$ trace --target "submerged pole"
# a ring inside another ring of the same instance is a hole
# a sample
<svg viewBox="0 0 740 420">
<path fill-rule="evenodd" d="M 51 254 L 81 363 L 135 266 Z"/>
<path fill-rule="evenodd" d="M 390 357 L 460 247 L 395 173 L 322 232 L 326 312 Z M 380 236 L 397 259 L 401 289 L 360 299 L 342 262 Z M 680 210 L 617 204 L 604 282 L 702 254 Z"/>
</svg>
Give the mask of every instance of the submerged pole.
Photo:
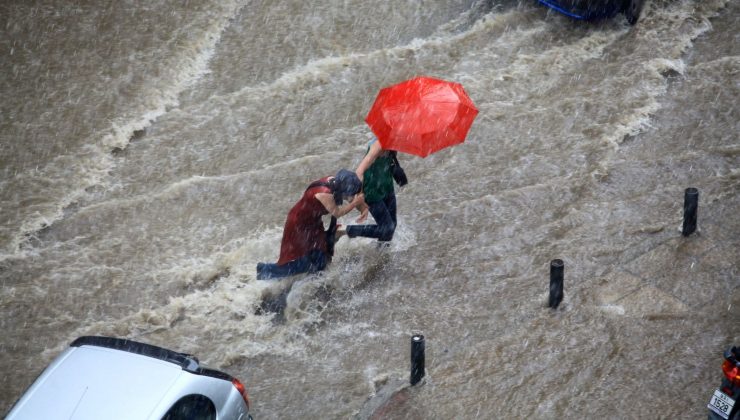
<svg viewBox="0 0 740 420">
<path fill-rule="evenodd" d="M 684 196 L 684 216 L 682 230 L 682 236 L 688 236 L 696 231 L 697 223 L 698 204 L 699 194 L 698 189 L 694 188 L 686 188 Z"/>
<path fill-rule="evenodd" d="M 411 339 L 411 362 L 410 385 L 417 385 L 425 375 L 425 347 L 424 336 L 420 334 L 414 334 Z"/>
<path fill-rule="evenodd" d="M 564 268 L 564 262 L 560 259 L 553 259 L 550 264 L 550 287 L 548 303 L 548 307 L 555 309 L 561 302 L 563 298 Z"/>
</svg>

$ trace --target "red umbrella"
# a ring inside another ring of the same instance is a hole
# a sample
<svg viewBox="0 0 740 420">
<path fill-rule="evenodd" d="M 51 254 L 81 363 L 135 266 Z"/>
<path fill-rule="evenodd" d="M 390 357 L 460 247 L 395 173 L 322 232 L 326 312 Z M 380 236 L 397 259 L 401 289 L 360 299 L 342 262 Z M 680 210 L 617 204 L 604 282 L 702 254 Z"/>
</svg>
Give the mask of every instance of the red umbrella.
<svg viewBox="0 0 740 420">
<path fill-rule="evenodd" d="M 478 111 L 460 84 L 428 77 L 417 77 L 383 89 L 379 93 L 365 120 L 380 142 L 383 149 L 394 150 L 424 157 L 441 149 L 463 142 Z"/>
</svg>

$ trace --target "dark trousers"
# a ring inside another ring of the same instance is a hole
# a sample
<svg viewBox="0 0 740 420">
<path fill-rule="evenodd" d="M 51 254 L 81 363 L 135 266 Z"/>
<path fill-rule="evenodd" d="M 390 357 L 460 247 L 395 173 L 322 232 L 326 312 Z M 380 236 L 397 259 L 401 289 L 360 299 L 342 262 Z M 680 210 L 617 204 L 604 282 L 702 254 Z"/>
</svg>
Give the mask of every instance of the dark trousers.
<svg viewBox="0 0 740 420">
<path fill-rule="evenodd" d="M 375 225 L 349 225 L 346 230 L 348 237 L 356 237 L 358 236 L 378 239 L 380 241 L 391 241 L 397 224 L 396 209 L 396 199 L 395 192 L 391 192 L 381 201 L 368 203 L 369 210 L 377 224 Z"/>
<path fill-rule="evenodd" d="M 303 273 L 312 273 L 325 269 L 329 261 L 329 257 L 323 252 L 319 250 L 312 250 L 309 254 L 297 259 L 281 265 L 273 263 L 257 263 L 257 280 L 263 280 L 281 278 Z"/>
</svg>

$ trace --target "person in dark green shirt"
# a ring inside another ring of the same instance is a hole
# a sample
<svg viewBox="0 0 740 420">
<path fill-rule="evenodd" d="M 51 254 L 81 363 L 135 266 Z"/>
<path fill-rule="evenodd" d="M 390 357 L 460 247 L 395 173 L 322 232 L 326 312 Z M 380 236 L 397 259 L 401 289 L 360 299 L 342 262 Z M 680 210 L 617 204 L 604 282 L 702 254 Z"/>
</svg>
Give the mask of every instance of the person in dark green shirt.
<svg viewBox="0 0 740 420">
<path fill-rule="evenodd" d="M 358 209 L 362 212 L 358 222 L 364 221 L 367 217 L 368 210 L 375 220 L 376 225 L 351 225 L 346 228 L 347 237 L 365 237 L 374 238 L 384 242 L 392 240 L 397 223 L 396 212 L 396 199 L 391 165 L 392 159 L 389 155 L 389 151 L 383 150 L 378 140 L 373 140 L 369 146 L 366 154 L 356 170 L 357 175 L 363 183 L 364 198 L 366 205 L 359 205 Z"/>
</svg>

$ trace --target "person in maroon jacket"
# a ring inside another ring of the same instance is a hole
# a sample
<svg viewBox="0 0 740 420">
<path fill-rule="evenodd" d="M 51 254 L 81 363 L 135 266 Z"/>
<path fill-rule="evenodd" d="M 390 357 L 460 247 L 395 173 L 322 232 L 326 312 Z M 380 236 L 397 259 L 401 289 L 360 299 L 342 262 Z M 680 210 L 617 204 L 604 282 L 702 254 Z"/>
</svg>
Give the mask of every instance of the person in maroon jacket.
<svg viewBox="0 0 740 420">
<path fill-rule="evenodd" d="M 323 270 L 331 260 L 336 232 L 336 218 L 343 216 L 364 203 L 361 191 L 362 183 L 354 172 L 342 168 L 336 175 L 322 178 L 310 184 L 299 201 L 294 205 L 287 216 L 282 239 L 279 260 L 275 263 L 257 263 L 257 279 L 262 280 L 286 277 L 296 274 Z M 322 219 L 324 214 L 331 214 L 332 218 L 329 230 L 324 230 Z M 349 202 L 343 205 L 344 200 Z"/>
</svg>

